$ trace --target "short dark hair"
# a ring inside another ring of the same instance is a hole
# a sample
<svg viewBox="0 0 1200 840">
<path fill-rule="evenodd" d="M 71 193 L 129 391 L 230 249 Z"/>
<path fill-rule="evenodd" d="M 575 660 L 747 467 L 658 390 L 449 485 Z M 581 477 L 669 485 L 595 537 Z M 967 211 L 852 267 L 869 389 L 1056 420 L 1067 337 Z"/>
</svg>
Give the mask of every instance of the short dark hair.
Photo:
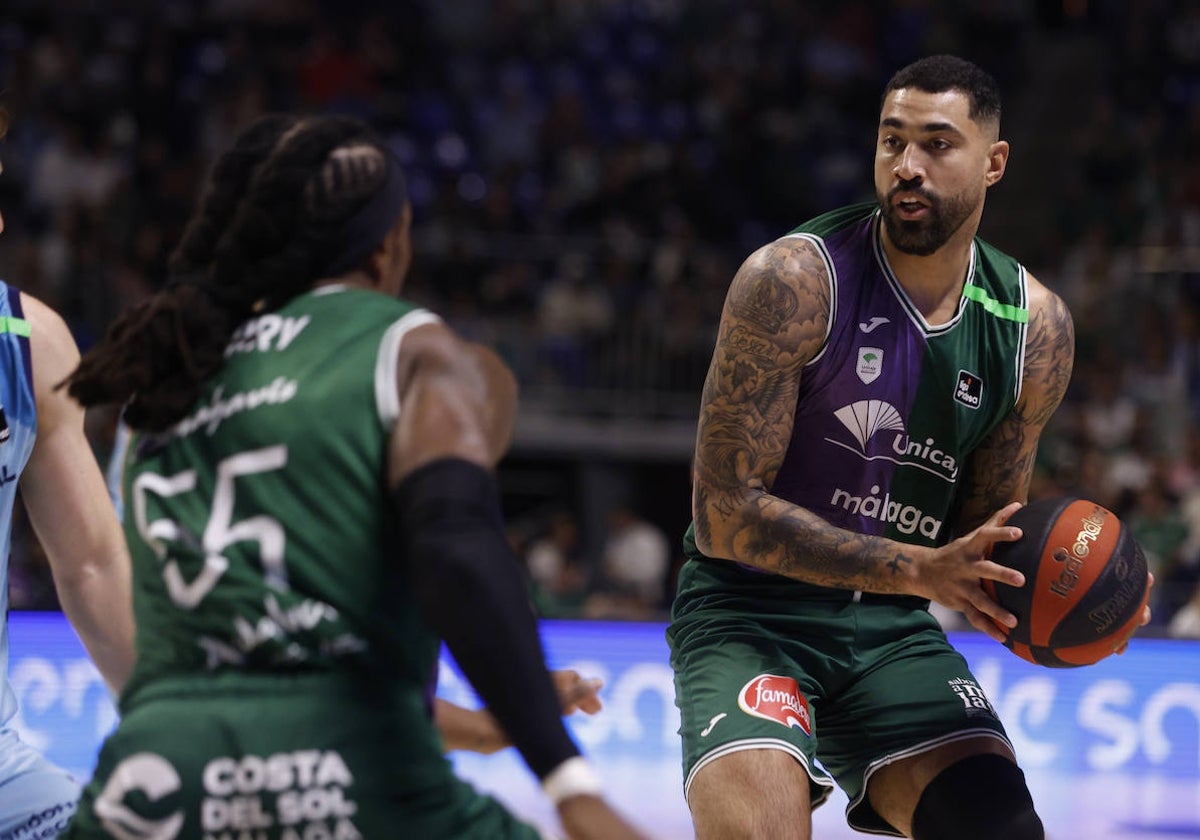
<svg viewBox="0 0 1200 840">
<path fill-rule="evenodd" d="M 0 141 L 6 137 L 11 121 L 10 113 L 6 107 L 0 104 Z"/>
<path fill-rule="evenodd" d="M 970 61 L 951 55 L 933 55 L 921 59 L 897 71 L 889 81 L 883 92 L 884 100 L 891 91 L 904 88 L 914 88 L 930 93 L 939 93 L 951 90 L 962 92 L 969 100 L 969 117 L 977 123 L 988 122 L 999 123 L 1001 112 L 1001 100 L 998 83 L 990 74 Z"/>
</svg>

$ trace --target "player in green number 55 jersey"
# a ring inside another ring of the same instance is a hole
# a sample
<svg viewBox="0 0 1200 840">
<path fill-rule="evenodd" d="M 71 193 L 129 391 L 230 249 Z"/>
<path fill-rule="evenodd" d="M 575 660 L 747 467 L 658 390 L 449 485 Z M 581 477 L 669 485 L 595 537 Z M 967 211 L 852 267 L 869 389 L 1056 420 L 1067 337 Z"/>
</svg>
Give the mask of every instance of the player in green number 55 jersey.
<svg viewBox="0 0 1200 840">
<path fill-rule="evenodd" d="M 123 472 L 124 521 L 133 559 L 138 661 L 121 701 L 122 722 L 106 744 L 67 837 L 253 838 L 537 838 L 538 831 L 453 776 L 433 721 L 433 684 L 440 642 L 446 644 L 554 802 L 570 837 L 637 837 L 600 797 L 596 779 L 563 726 L 518 567 L 505 542 L 492 469 L 507 448 L 514 413 L 516 385 L 494 353 L 459 339 L 434 314 L 397 299 L 410 260 L 410 211 L 397 161 L 386 147 L 355 119 L 273 116 L 252 124 L 220 161 L 173 260 L 169 287 L 120 318 L 70 378 L 70 393 L 86 405 L 118 401 L 135 432 Z"/>
</svg>

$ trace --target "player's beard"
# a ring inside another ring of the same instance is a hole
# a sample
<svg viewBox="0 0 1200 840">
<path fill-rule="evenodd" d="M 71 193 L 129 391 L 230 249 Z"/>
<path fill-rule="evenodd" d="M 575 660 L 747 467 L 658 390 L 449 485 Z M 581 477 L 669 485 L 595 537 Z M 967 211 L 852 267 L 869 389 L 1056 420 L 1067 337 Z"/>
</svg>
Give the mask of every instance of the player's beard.
<svg viewBox="0 0 1200 840">
<path fill-rule="evenodd" d="M 977 200 L 965 193 L 943 200 L 920 188 L 913 189 L 901 186 L 892 190 L 887 197 L 878 196 L 884 223 L 891 243 L 901 252 L 917 256 L 927 256 L 940 249 L 961 226 L 977 207 Z M 925 218 L 917 220 L 903 220 L 899 216 L 891 198 L 899 191 L 918 195 L 928 203 L 928 211 Z"/>
</svg>

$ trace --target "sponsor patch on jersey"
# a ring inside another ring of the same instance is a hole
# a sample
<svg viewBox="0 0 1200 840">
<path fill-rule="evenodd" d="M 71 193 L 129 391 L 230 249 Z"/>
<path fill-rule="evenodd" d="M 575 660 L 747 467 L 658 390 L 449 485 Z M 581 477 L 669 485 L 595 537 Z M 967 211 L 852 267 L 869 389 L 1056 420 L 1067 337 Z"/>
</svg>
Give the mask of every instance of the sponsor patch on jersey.
<svg viewBox="0 0 1200 840">
<path fill-rule="evenodd" d="M 864 334 L 868 334 L 872 332 L 878 327 L 884 324 L 890 323 L 890 318 L 879 316 L 872 316 L 868 321 L 859 323 L 859 328 Z"/>
<path fill-rule="evenodd" d="M 856 372 L 861 381 L 865 384 L 870 384 L 881 376 L 884 352 L 882 348 L 872 347 L 859 347 L 858 352 L 858 358 Z"/>
<path fill-rule="evenodd" d="M 981 687 L 971 679 L 959 677 L 953 679 L 948 682 L 949 687 L 964 704 L 965 712 L 968 717 L 984 717 L 997 718 L 995 712 Z"/>
<path fill-rule="evenodd" d="M 983 380 L 978 376 L 966 370 L 960 370 L 954 394 L 955 400 L 973 409 L 978 409 L 982 403 L 983 385 Z"/>
<path fill-rule="evenodd" d="M 899 533 L 906 535 L 916 532 L 934 541 L 940 532 L 943 521 L 926 514 L 919 508 L 891 498 L 888 492 L 880 496 L 881 487 L 877 484 L 871 486 L 869 495 L 854 495 L 849 491 L 839 488 L 834 489 L 830 503 L 833 507 L 839 507 L 851 514 L 877 520 L 886 523 L 893 524 Z"/>
<path fill-rule="evenodd" d="M 776 722 L 789 728 L 799 728 L 808 736 L 812 736 L 812 724 L 808 700 L 801 694 L 796 679 L 774 675 L 764 674 L 753 678 L 739 691 L 738 704 L 742 711 L 752 716 Z"/>
<path fill-rule="evenodd" d="M 182 790 L 181 778 L 175 768 L 166 758 L 151 752 L 139 752 L 121 760 L 109 775 L 104 786 L 96 798 L 92 809 L 108 833 L 117 840 L 140 840 L 147 837 L 170 840 L 178 836 L 183 826 L 185 818 L 183 811 L 178 809 L 162 817 L 150 818 L 142 813 L 126 798 L 131 794 L 139 794 L 132 799 L 140 799 L 152 807 Z M 155 808 L 161 812 L 166 808 Z"/>
</svg>

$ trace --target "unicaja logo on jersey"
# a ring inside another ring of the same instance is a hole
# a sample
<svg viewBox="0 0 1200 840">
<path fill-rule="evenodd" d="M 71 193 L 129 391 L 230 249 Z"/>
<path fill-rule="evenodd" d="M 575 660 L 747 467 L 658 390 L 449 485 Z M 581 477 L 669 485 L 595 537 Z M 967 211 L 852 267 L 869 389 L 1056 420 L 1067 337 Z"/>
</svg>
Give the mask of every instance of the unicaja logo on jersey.
<svg viewBox="0 0 1200 840">
<path fill-rule="evenodd" d="M 860 380 L 865 384 L 870 384 L 881 376 L 884 353 L 883 349 L 875 347 L 860 347 L 858 351 L 858 359 L 856 372 Z"/>
<path fill-rule="evenodd" d="M 910 439 L 899 411 L 890 403 L 880 400 L 861 400 L 837 410 L 834 415 L 852 435 L 857 448 L 829 438 L 825 440 L 850 450 L 866 460 L 887 460 L 903 466 L 911 466 L 928 472 L 950 483 L 956 481 L 958 469 L 956 457 L 944 450 L 933 437 Z M 891 439 L 888 453 L 868 452 L 868 443 L 879 433 L 888 433 Z"/>
<path fill-rule="evenodd" d="M 807 735 L 812 735 L 812 723 L 808 702 L 801 693 L 795 679 L 773 675 L 763 674 L 752 679 L 739 691 L 738 704 L 740 709 L 749 715 L 778 723 L 790 728 L 799 728 Z"/>
</svg>

